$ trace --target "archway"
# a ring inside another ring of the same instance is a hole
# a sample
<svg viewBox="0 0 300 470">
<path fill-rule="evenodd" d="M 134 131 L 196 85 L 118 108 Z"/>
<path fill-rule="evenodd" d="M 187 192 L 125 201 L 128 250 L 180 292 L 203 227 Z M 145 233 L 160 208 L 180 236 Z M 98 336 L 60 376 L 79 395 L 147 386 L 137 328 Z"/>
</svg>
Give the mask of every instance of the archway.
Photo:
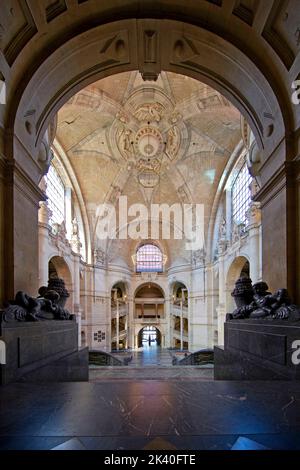
<svg viewBox="0 0 300 470">
<path fill-rule="evenodd" d="M 161 70 L 170 71 L 192 77 L 210 85 L 229 98 L 248 120 L 256 137 L 259 146 L 266 150 L 274 146 L 277 137 L 284 129 L 283 117 L 276 95 L 254 61 L 249 60 L 243 52 L 218 35 L 181 21 L 161 20 L 122 20 L 95 27 L 64 43 L 38 66 L 28 80 L 23 82 L 18 94 L 19 100 L 11 118 L 15 123 L 15 130 L 18 136 L 26 136 L 25 143 L 33 149 L 36 156 L 39 152 L 39 146 L 51 120 L 60 107 L 75 93 L 92 82 L 109 75 L 124 71 L 140 70 L 146 80 L 156 79 Z M 28 109 L 29 104 L 35 106 L 37 127 L 35 138 L 31 137 L 30 119 L 25 127 L 18 119 L 24 108 Z M 159 40 L 151 65 L 147 65 L 147 47 L 154 47 L 146 33 L 150 24 L 155 41 Z M 266 111 L 272 114 L 278 112 L 278 124 L 270 129 L 270 118 L 266 120 Z M 143 51 L 136 48 L 139 40 L 145 46 Z M 80 42 L 81 47 L 77 50 L 75 46 Z M 83 58 L 82 52 L 84 48 L 87 52 Z M 38 106 L 38 97 L 42 100 Z M 150 69 L 148 76 L 145 69 Z"/>
<path fill-rule="evenodd" d="M 187 18 L 185 4 L 178 1 L 178 6 L 164 9 L 164 19 L 159 18 L 158 10 L 150 6 L 148 12 L 153 19 L 140 18 L 141 13 L 133 8 L 126 13 L 127 19 L 110 23 L 110 12 L 106 12 L 106 24 L 89 23 L 88 16 L 75 28 L 71 25 L 66 39 L 65 30 L 56 29 L 55 47 L 47 48 L 48 54 L 40 54 L 33 67 L 28 67 L 24 59 L 24 67 L 31 73 L 15 75 L 16 79 L 10 88 L 11 92 L 5 112 L 7 128 L 14 131 L 8 133 L 5 152 L 8 159 L 15 158 L 36 186 L 41 176 L 43 167 L 47 161 L 47 146 L 43 139 L 51 121 L 58 109 L 78 90 L 100 78 L 127 70 L 140 70 L 145 79 L 155 79 L 162 69 L 187 75 L 213 86 L 231 100 L 248 120 L 262 152 L 261 160 L 264 165 L 272 154 L 272 171 L 276 171 L 286 158 L 285 135 L 291 135 L 292 113 L 290 100 L 286 92 L 278 93 L 278 74 L 269 72 L 269 63 L 264 62 L 263 53 L 267 46 L 262 41 L 256 52 L 260 60 L 252 53 L 244 54 L 248 47 L 239 46 L 243 41 L 237 35 L 234 25 L 237 20 L 234 15 L 225 23 L 221 20 L 226 8 L 209 5 L 213 25 L 200 20 L 206 14 L 199 5 Z M 263 211 L 262 218 L 272 210 L 275 217 L 267 217 L 268 225 L 263 232 L 264 277 L 272 288 L 281 285 L 296 286 L 295 265 L 287 254 L 296 252 L 292 250 L 296 231 L 291 230 L 287 233 L 287 214 L 282 214 L 281 208 L 288 196 L 287 184 L 280 193 L 282 203 L 278 204 L 278 193 L 274 203 L 269 201 Z M 24 261 L 24 268 L 18 266 L 18 274 L 12 267 L 7 278 L 6 295 L 19 288 L 32 291 L 37 278 L 34 265 L 30 276 L 26 276 L 26 270 L 37 251 L 37 238 L 32 238 L 31 230 L 27 226 L 29 248 L 25 254 L 28 263 Z M 19 250 L 16 241 L 9 237 L 12 230 L 6 232 L 7 248 L 4 252 L 6 257 L 6 266 L 15 266 L 14 259 Z M 44 195 L 32 184 L 30 190 L 35 204 L 27 204 L 28 221 L 36 219 L 36 204 Z M 273 237 L 276 232 L 277 249 L 282 249 L 282 256 L 271 264 L 268 260 L 273 258 L 268 240 Z M 21 229 L 19 212 L 8 210 L 10 228 Z M 16 206 L 16 194 L 8 190 L 5 196 L 8 209 Z M 267 164 L 262 169 L 266 176 L 262 181 L 266 182 L 271 173 Z M 285 218 L 280 228 L 276 227 L 277 214 Z M 227 26 L 231 34 L 225 34 L 218 21 Z M 87 13 L 83 4 L 80 8 L 83 16 Z M 191 19 L 202 26 L 190 25 Z M 241 22 L 241 30 L 248 36 Z M 186 18 L 186 23 L 181 21 L 182 17 Z M 41 40 L 41 48 L 46 45 Z"/>
<path fill-rule="evenodd" d="M 157 284 L 152 282 L 147 282 L 149 283 L 144 283 L 137 288 L 134 297 L 134 318 L 139 319 L 143 322 L 151 321 L 155 320 L 157 322 L 165 317 L 165 296 L 163 291 L 161 287 Z"/>
<path fill-rule="evenodd" d="M 165 347 L 166 324 L 165 299 L 165 295 L 163 290 L 157 283 L 151 282 L 140 284 L 135 290 L 133 298 L 134 303 L 133 308 L 133 318 L 135 326 L 135 347 L 139 348 L 143 346 L 143 329 L 145 328 L 147 338 L 151 332 L 146 329 L 150 327 L 157 330 L 157 334 L 155 336 L 157 345 L 160 346 Z"/>
<path fill-rule="evenodd" d="M 241 277 L 250 277 L 250 264 L 248 259 L 244 256 L 239 256 L 234 259 L 229 268 L 227 272 L 226 281 L 226 312 L 229 313 L 233 311 L 236 308 L 233 297 L 230 295 L 233 290 L 235 285 L 236 280 Z"/>
<path fill-rule="evenodd" d="M 138 347 L 140 348 L 142 347 L 147 349 L 147 348 L 155 346 L 161 346 L 161 334 L 160 330 L 156 327 L 151 325 L 143 327 L 139 332 L 138 335 Z"/>
<path fill-rule="evenodd" d="M 74 304 L 73 299 L 73 285 L 71 272 L 69 267 L 67 263 L 63 257 L 58 256 L 54 256 L 49 260 L 48 267 L 48 276 L 49 280 L 55 278 L 60 278 L 64 280 L 66 288 L 70 295 L 66 303 L 66 308 L 73 312 L 73 308 Z"/>
</svg>

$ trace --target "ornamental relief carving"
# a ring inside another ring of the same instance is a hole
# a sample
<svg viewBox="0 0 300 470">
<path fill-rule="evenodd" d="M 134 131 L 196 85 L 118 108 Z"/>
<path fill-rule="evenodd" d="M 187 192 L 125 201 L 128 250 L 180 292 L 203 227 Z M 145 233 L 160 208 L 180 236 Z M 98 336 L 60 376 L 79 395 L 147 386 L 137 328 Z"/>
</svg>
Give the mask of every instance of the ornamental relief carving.
<svg viewBox="0 0 300 470">
<path fill-rule="evenodd" d="M 112 129 L 109 134 L 110 143 L 112 148 L 116 147 L 122 159 L 126 161 L 128 167 L 135 175 L 140 185 L 145 188 L 153 188 L 158 184 L 160 176 L 169 166 L 171 162 L 175 162 L 179 157 L 182 143 L 186 134 L 186 127 L 181 114 L 175 110 L 173 105 L 168 97 L 157 92 L 152 101 L 149 97 L 156 93 L 149 89 L 149 96 L 141 92 L 135 92 L 134 96 L 130 96 L 124 106 L 124 111 L 117 113 L 115 119 Z"/>
<path fill-rule="evenodd" d="M 134 151 L 133 146 L 133 132 L 128 128 L 124 126 L 117 129 L 116 140 L 118 148 L 121 154 L 126 160 L 131 159 L 129 158 L 133 156 Z"/>
<path fill-rule="evenodd" d="M 136 111 L 135 110 L 134 115 L 138 120 L 139 121 L 145 121 L 150 122 L 154 121 L 158 122 L 162 119 L 163 107 L 160 103 L 154 102 L 156 103 L 146 103 L 138 107 Z"/>
</svg>

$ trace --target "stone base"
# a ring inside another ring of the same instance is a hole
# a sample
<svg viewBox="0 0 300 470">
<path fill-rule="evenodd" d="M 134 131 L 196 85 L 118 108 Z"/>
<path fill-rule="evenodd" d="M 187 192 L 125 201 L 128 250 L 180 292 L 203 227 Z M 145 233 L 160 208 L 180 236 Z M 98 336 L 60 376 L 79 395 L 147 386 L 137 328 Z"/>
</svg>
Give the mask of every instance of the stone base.
<svg viewBox="0 0 300 470">
<path fill-rule="evenodd" d="M 300 340 L 300 323 L 288 323 L 283 320 L 274 321 L 270 320 L 230 320 L 225 323 L 224 347 L 215 347 L 214 352 L 214 378 L 217 380 L 300 380 L 300 365 L 294 365 L 292 361 L 292 354 L 296 351 L 292 347 L 293 340 Z"/>
<path fill-rule="evenodd" d="M 84 348 L 78 351 L 78 324 L 74 321 L 63 321 L 46 321 L 15 323 L 2 323 L 0 333 L 2 342 L 4 340 L 6 351 L 6 364 L 1 366 L 1 384 L 5 384 L 18 381 L 52 381 L 77 381 L 88 380 L 88 349 Z"/>
<path fill-rule="evenodd" d="M 89 381 L 88 354 L 88 348 L 85 347 L 73 353 L 42 367 L 22 376 L 18 381 L 21 382 L 30 382 L 34 383 L 49 382 Z"/>
</svg>

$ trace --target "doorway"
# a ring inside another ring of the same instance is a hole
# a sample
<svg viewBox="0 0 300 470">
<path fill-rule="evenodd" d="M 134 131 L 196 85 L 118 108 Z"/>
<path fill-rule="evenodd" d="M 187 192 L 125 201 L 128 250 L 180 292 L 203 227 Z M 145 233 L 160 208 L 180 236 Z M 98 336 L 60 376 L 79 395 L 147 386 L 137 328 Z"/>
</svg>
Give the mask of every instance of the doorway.
<svg viewBox="0 0 300 470">
<path fill-rule="evenodd" d="M 131 367 L 158 366 L 162 365 L 167 366 L 171 366 L 171 356 L 168 350 L 161 348 L 161 333 L 158 328 L 152 325 L 148 325 L 142 328 L 141 328 L 138 334 L 138 347 L 139 349 L 133 352 L 133 358 L 131 364 L 130 362 Z"/>
<path fill-rule="evenodd" d="M 143 349 L 144 350 L 152 348 L 153 349 L 161 346 L 161 334 L 159 330 L 155 327 L 151 325 L 152 326 L 148 325 L 141 329 L 138 335 L 138 347 Z"/>
</svg>

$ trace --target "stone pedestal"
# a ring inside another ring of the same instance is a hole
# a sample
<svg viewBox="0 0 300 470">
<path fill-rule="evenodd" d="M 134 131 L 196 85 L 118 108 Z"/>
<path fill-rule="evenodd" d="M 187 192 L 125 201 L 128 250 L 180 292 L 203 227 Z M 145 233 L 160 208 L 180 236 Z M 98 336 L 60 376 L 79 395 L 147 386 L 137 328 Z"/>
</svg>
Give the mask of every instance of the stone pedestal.
<svg viewBox="0 0 300 470">
<path fill-rule="evenodd" d="M 18 381 L 48 382 L 59 381 L 84 381 L 88 380 L 88 348 L 78 349 L 78 326 L 75 321 L 67 320 L 66 321 L 46 320 L 35 322 L 22 322 L 4 323 L 0 324 L 0 334 L 1 340 L 5 343 L 6 355 L 5 364 L 1 364 L 1 384 Z"/>
<path fill-rule="evenodd" d="M 293 342 L 300 339 L 300 322 L 291 323 L 283 320 L 261 319 L 262 320 L 245 319 L 241 320 L 231 320 L 225 322 L 225 338 L 224 347 L 215 347 L 214 352 L 214 376 L 216 380 L 300 380 L 300 365 L 293 364 L 292 360 L 292 356 L 296 349 L 293 346 Z"/>
</svg>

